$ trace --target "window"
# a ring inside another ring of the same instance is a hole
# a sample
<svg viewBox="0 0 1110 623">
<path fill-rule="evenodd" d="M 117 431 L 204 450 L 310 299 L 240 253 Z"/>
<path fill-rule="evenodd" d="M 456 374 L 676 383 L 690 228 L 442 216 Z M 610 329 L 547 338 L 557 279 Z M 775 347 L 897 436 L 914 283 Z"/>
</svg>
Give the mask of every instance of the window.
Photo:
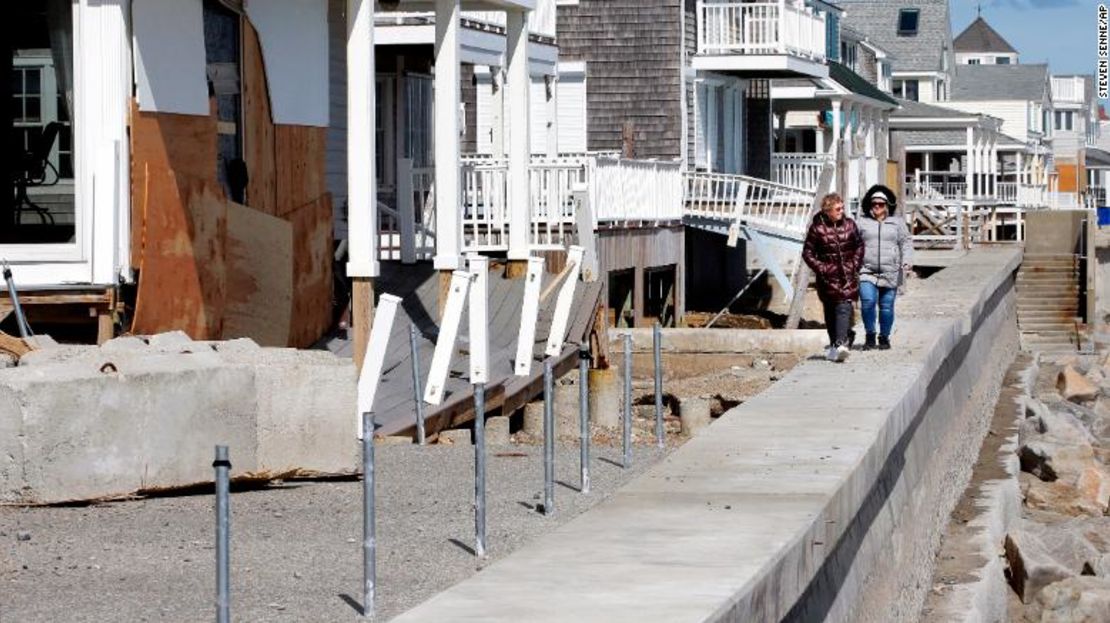
<svg viewBox="0 0 1110 623">
<path fill-rule="evenodd" d="M 995 58 L 996 64 L 1002 65 L 1006 65 L 1010 64 L 1010 58 L 1007 56 L 1000 56 Z"/>
<path fill-rule="evenodd" d="M 920 13 L 919 9 L 901 9 L 899 12 L 898 27 L 898 35 L 912 36 L 917 34 L 918 30 L 919 17 Z"/>
<path fill-rule="evenodd" d="M 1070 111 L 1064 113 L 1064 129 L 1069 131 L 1073 130 L 1074 113 Z"/>
<path fill-rule="evenodd" d="M 1054 130 L 1062 130 L 1071 131 L 1074 127 L 1074 112 L 1070 111 L 1055 111 L 1055 121 Z"/>
<path fill-rule="evenodd" d="M 854 70 L 857 70 L 857 47 L 854 43 L 846 42 L 841 42 L 841 63 Z"/>
<path fill-rule="evenodd" d="M 412 159 L 414 168 L 429 167 L 433 161 L 434 148 L 432 123 L 433 115 L 432 105 L 433 89 L 433 79 L 429 76 L 411 74 L 405 77 L 405 157 Z"/>
<path fill-rule="evenodd" d="M 915 101 L 919 101 L 918 80 L 894 80 L 893 94 L 898 97 L 908 100 Z"/>
<path fill-rule="evenodd" d="M 971 58 L 973 59 L 968 59 L 968 64 L 971 65 L 979 65 L 981 64 L 981 60 L 976 58 Z"/>
</svg>

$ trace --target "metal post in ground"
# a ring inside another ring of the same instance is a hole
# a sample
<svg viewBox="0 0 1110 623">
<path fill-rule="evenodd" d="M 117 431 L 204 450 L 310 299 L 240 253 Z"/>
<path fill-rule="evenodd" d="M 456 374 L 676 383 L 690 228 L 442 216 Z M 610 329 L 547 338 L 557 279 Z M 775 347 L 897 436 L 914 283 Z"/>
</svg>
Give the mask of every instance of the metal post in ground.
<svg viewBox="0 0 1110 623">
<path fill-rule="evenodd" d="M 215 472 L 216 506 L 216 555 L 217 623 L 230 623 L 230 570 L 229 559 L 230 529 L 229 494 L 229 472 L 231 465 L 229 459 L 228 446 L 218 445 L 215 448 L 215 458 L 213 465 Z"/>
<path fill-rule="evenodd" d="M 486 445 L 484 416 L 485 412 L 485 383 L 475 383 L 474 388 L 475 416 L 474 435 L 475 461 L 475 552 L 478 557 L 485 557 L 486 553 Z"/>
<path fill-rule="evenodd" d="M 632 461 L 631 435 L 632 419 L 632 336 L 626 333 L 623 337 L 624 355 L 624 393 L 622 427 L 623 467 L 627 468 L 631 467 Z"/>
<path fill-rule="evenodd" d="M 654 372 L 655 410 L 655 429 L 657 445 L 660 448 L 664 448 L 665 434 L 663 410 L 662 375 L 661 354 L 661 326 L 659 322 L 656 322 L 653 327 L 653 350 Z"/>
<path fill-rule="evenodd" d="M 423 398 L 420 385 L 420 371 L 418 341 L 418 331 L 415 324 L 410 324 L 410 336 L 411 368 L 413 383 L 413 394 L 415 405 L 415 415 L 416 421 L 417 441 L 419 445 L 425 445 L 425 430 L 424 407 Z"/>
<path fill-rule="evenodd" d="M 544 515 L 552 515 L 554 508 L 554 425 L 553 404 L 554 400 L 552 358 L 546 358 L 544 364 L 544 411 L 543 415 L 544 445 L 544 471 L 545 475 L 544 492 Z"/>
<path fill-rule="evenodd" d="M 371 412 L 365 412 L 362 420 L 363 482 L 364 503 L 363 514 L 363 569 L 364 575 L 363 598 L 363 617 L 372 617 L 375 609 L 376 558 L 375 493 L 374 470 L 374 445 L 373 440 L 375 415 Z"/>
<path fill-rule="evenodd" d="M 579 347 L 579 395 L 580 417 L 580 493 L 588 493 L 590 488 L 589 465 L 590 450 L 588 386 L 588 371 L 590 360 L 590 349 L 588 343 L 581 343 Z"/>
</svg>

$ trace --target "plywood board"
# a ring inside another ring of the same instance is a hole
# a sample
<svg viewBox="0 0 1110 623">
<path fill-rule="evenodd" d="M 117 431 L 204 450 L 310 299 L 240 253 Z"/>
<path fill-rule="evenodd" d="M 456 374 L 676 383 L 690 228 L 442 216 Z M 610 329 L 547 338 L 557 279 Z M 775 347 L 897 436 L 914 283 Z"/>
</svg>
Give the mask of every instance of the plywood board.
<svg viewBox="0 0 1110 623">
<path fill-rule="evenodd" d="M 139 108 L 144 111 L 157 111 L 204 116 L 208 115 L 208 98 L 202 3 L 198 0 L 134 0 L 131 9 L 136 90 Z"/>
<path fill-rule="evenodd" d="M 327 127 L 329 115 L 329 87 L 327 2 L 322 0 L 268 0 L 264 2 L 251 2 L 246 4 L 247 15 L 259 35 L 268 76 L 268 86 L 275 123 Z"/>
<path fill-rule="evenodd" d="M 312 202 L 327 192 L 325 171 L 326 151 L 326 128 L 278 125 L 273 127 L 274 137 L 274 147 L 276 206 L 275 215 L 284 216 L 306 204 Z"/>
<path fill-rule="evenodd" d="M 140 266 L 142 262 L 142 242 L 150 191 L 147 179 L 150 174 L 166 175 L 171 171 L 183 177 L 216 183 L 217 140 L 215 118 L 165 113 L 145 113 L 138 110 L 137 104 L 133 102 L 131 115 L 132 239 L 132 266 Z"/>
<path fill-rule="evenodd" d="M 144 231 L 145 247 L 143 254 L 132 330 L 137 333 L 148 334 L 181 329 L 194 339 L 219 339 L 222 334 L 226 274 L 225 255 L 227 228 L 227 204 L 216 182 L 178 175 L 172 171 L 151 169 L 146 185 L 149 190 Z"/>
<path fill-rule="evenodd" d="M 228 204 L 226 262 L 226 299 L 223 318 L 223 339 L 249 337 L 262 346 L 285 347 L 289 338 L 293 298 L 293 227 L 287 221 L 235 203 Z"/>
<path fill-rule="evenodd" d="M 247 165 L 249 180 L 247 190 L 247 205 L 268 214 L 276 214 L 276 189 L 275 138 L 266 83 L 266 75 L 257 34 L 247 19 L 242 20 L 242 102 L 244 114 L 244 159 Z M 303 205 L 307 201 L 296 204 Z"/>
<path fill-rule="evenodd" d="M 332 323 L 331 313 L 333 292 L 332 273 L 332 210 L 330 194 L 325 193 L 315 200 L 296 209 L 286 217 L 292 225 L 293 281 L 293 302 L 289 346 L 303 348 L 310 346 L 325 334 Z"/>
</svg>

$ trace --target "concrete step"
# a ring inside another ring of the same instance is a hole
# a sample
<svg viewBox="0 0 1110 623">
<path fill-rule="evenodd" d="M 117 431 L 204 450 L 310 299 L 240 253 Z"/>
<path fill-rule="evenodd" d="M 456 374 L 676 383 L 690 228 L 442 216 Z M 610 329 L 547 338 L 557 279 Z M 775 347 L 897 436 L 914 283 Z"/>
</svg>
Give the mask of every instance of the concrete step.
<svg viewBox="0 0 1110 623">
<path fill-rule="evenodd" d="M 1076 254 L 1068 253 L 1025 253 L 1023 256 L 1023 263 L 1028 262 L 1044 261 L 1063 260 L 1074 260 Z"/>
<path fill-rule="evenodd" d="M 1017 305 L 1018 314 L 1046 312 L 1059 313 L 1069 312 L 1068 316 L 1075 316 L 1078 309 L 1077 301 L 1065 300 L 1060 301 L 1019 301 Z"/>
<path fill-rule="evenodd" d="M 1045 270 L 1043 271 L 1019 271 L 1017 274 L 1017 279 L 1034 279 L 1057 278 L 1078 278 L 1078 273 L 1070 270 Z"/>
<path fill-rule="evenodd" d="M 1044 325 L 1073 326 L 1077 323 L 1074 316 L 1062 314 L 1051 314 L 1035 315 L 1018 313 L 1018 320 L 1019 326 Z"/>
<path fill-rule="evenodd" d="M 1073 292 L 1078 293 L 1080 287 L 1073 283 L 1062 284 L 1046 283 L 1036 283 L 1030 284 L 1018 284 L 1017 291 L 1019 298 L 1024 294 L 1039 294 L 1059 292 Z"/>
</svg>

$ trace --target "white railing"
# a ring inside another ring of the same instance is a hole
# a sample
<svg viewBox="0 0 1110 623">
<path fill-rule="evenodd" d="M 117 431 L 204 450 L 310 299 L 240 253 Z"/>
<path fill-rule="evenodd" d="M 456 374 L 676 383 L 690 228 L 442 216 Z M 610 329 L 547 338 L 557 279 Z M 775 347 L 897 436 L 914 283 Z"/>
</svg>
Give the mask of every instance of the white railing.
<svg viewBox="0 0 1110 623">
<path fill-rule="evenodd" d="M 717 173 L 687 172 L 686 213 L 691 216 L 727 222 L 746 222 L 758 229 L 787 236 L 797 240 L 803 239 L 808 225 L 809 212 L 815 199 L 816 190 L 789 186 L 747 176 Z"/>
<path fill-rule="evenodd" d="M 1052 97 L 1055 102 L 1084 102 L 1084 80 L 1079 77 L 1052 77 L 1051 82 Z"/>
<path fill-rule="evenodd" d="M 771 165 L 771 180 L 777 183 L 800 188 L 811 189 L 816 189 L 822 168 L 829 159 L 828 155 L 820 153 L 786 153 L 781 152 L 772 154 Z"/>
<path fill-rule="evenodd" d="M 913 175 L 907 176 L 906 188 L 908 198 L 912 200 L 939 201 L 954 201 L 967 199 L 966 191 L 967 187 L 965 174 L 961 172 L 931 172 L 917 170 Z"/>
<path fill-rule="evenodd" d="M 574 195 L 574 188 L 588 185 L 593 164 L 590 159 L 548 159 L 534 160 L 529 170 L 530 196 L 532 206 L 530 224 L 530 242 L 533 249 L 554 248 L 564 248 L 574 240 L 576 209 L 577 205 Z"/>
<path fill-rule="evenodd" d="M 793 0 L 758 2 L 740 2 L 736 0 L 699 0 L 697 8 L 698 48 L 700 54 L 744 54 L 755 55 L 788 54 L 820 61 L 825 60 L 826 44 L 826 30 L 825 15 L 814 11 L 812 7 L 796 5 Z"/>
<path fill-rule="evenodd" d="M 1048 204 L 1046 188 L 1042 185 L 1019 184 L 1017 188 L 1016 203 L 1018 206 L 1029 207 L 1046 207 Z"/>
<path fill-rule="evenodd" d="M 462 166 L 461 183 L 462 188 L 461 219 L 463 238 L 462 250 L 480 252 L 503 250 L 508 248 L 509 213 L 507 180 L 508 176 L 508 165 L 500 163 L 489 164 L 467 164 Z"/>
<path fill-rule="evenodd" d="M 595 222 L 633 222 L 680 221 L 683 215 L 683 177 L 681 161 L 651 161 L 601 157 L 596 160 L 590 185 L 590 199 Z"/>
<path fill-rule="evenodd" d="M 997 197 L 1000 203 L 1016 204 L 1017 198 L 1018 182 L 1000 181 L 997 184 Z"/>
</svg>

